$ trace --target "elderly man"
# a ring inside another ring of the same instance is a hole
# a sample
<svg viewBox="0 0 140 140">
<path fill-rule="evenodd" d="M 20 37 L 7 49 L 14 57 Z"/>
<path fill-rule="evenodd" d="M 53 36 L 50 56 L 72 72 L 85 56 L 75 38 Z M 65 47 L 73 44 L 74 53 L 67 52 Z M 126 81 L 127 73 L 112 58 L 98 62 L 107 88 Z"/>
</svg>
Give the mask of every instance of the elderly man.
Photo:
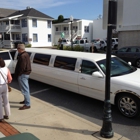
<svg viewBox="0 0 140 140">
<path fill-rule="evenodd" d="M 18 44 L 17 48 L 19 55 L 18 54 L 18 59 L 17 64 L 15 70 L 15 76 L 17 77 L 19 85 L 21 92 L 24 96 L 24 101 L 20 102 L 20 104 L 24 104 L 23 106 L 18 109 L 20 110 L 29 109 L 31 107 L 30 104 L 30 95 L 29 84 L 28 82 L 29 76 L 31 72 L 31 66 L 29 54 L 25 51 L 25 45 L 23 44 Z"/>
</svg>

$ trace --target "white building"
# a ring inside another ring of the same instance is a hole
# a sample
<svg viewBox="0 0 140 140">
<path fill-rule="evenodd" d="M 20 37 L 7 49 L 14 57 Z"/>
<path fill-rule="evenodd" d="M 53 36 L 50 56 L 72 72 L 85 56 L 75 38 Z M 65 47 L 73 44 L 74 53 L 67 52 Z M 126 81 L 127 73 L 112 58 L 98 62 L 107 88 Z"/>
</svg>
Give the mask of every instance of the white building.
<svg viewBox="0 0 140 140">
<path fill-rule="evenodd" d="M 118 33 L 119 43 L 119 47 L 128 46 L 140 46 L 140 7 L 139 9 L 140 5 L 140 0 L 124 0 L 123 9 L 123 16 L 122 27 L 121 25 L 119 29 L 118 27 L 119 35 Z"/>
<path fill-rule="evenodd" d="M 64 38 L 71 40 L 71 33 L 72 35 L 72 40 L 75 40 L 77 38 L 86 38 L 90 41 L 92 40 L 93 36 L 92 37 L 93 29 L 93 21 L 91 20 L 77 19 L 73 19 L 72 24 L 71 26 L 71 22 L 69 18 L 65 19 L 64 20 L 64 21 L 60 23 L 57 23 L 53 24 L 53 41 L 54 45 L 57 45 L 58 44 L 58 40 L 61 38 L 61 34 L 64 33 Z M 71 31 L 71 27 L 72 25 L 72 29 Z"/>
<path fill-rule="evenodd" d="M 2 37 L 0 41 L 0 47 L 10 48 L 14 48 L 15 47 L 14 44 L 18 41 L 23 42 L 26 44 L 31 44 L 32 47 L 51 47 L 52 45 L 52 22 L 53 18 L 40 12 L 33 8 L 28 7 L 24 10 L 20 10 L 13 12 L 9 15 L 6 17 L 0 18 L 0 37 Z"/>
<path fill-rule="evenodd" d="M 104 30 L 103 27 L 103 19 L 96 19 L 94 20 L 93 21 L 93 39 L 106 39 L 107 37 L 107 30 Z"/>
</svg>

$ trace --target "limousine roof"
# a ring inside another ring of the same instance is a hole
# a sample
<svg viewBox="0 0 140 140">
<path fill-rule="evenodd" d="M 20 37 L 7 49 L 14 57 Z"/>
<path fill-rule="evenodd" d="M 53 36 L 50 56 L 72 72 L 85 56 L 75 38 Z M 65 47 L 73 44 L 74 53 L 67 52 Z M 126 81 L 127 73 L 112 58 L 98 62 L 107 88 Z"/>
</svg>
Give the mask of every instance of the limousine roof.
<svg viewBox="0 0 140 140">
<path fill-rule="evenodd" d="M 61 56 L 69 57 L 84 58 L 89 58 L 95 61 L 101 60 L 102 59 L 106 59 L 106 55 L 104 54 L 96 53 L 82 52 L 67 51 L 63 50 L 46 49 L 40 48 L 26 48 L 25 50 L 28 52 L 34 52 L 36 53 L 47 54 Z"/>
</svg>

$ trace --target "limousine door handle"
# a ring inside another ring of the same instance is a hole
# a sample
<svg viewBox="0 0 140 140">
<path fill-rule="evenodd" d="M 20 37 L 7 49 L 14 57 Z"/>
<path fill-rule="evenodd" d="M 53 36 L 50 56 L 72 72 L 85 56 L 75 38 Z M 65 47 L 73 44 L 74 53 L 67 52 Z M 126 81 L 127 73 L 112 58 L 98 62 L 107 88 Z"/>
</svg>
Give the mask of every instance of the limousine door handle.
<svg viewBox="0 0 140 140">
<path fill-rule="evenodd" d="M 86 80 L 84 79 L 86 78 L 82 77 L 79 79 Z"/>
</svg>

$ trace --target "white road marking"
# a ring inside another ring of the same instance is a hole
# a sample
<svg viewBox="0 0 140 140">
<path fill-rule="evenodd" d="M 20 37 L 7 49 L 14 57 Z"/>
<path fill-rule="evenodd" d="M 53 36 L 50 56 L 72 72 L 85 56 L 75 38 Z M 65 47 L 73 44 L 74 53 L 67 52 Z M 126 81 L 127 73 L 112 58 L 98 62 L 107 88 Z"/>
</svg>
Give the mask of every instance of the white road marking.
<svg viewBox="0 0 140 140">
<path fill-rule="evenodd" d="M 49 89 L 45 89 L 34 92 L 30 93 L 31 95 L 35 94 L 46 91 L 51 89 L 53 88 L 47 88 Z"/>
</svg>

